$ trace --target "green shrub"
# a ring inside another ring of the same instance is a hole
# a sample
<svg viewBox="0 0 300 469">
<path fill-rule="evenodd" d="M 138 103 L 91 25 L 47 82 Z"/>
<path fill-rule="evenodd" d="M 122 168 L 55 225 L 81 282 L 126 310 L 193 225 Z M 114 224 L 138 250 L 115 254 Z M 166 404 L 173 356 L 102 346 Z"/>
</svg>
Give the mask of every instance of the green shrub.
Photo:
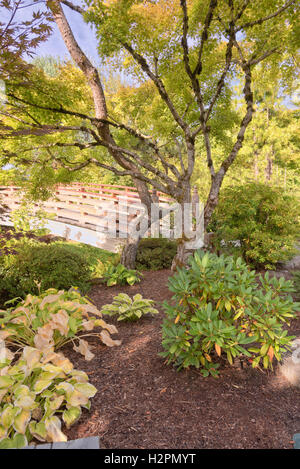
<svg viewBox="0 0 300 469">
<path fill-rule="evenodd" d="M 284 194 L 282 190 L 259 183 L 249 183 L 245 185 L 226 188 L 222 194 L 211 224 L 216 231 L 218 243 L 224 240 L 229 250 L 232 245 L 232 241 L 239 240 L 241 245 L 241 253 L 246 262 L 257 268 L 273 269 L 277 262 L 286 260 L 293 254 L 295 241 L 299 235 L 299 219 L 300 209 L 299 202 L 293 197 Z"/>
<path fill-rule="evenodd" d="M 43 352 L 31 347 L 25 347 L 21 357 L 16 363 L 12 363 L 13 354 L 5 349 L 6 357 L 0 361 L 0 449 L 15 448 L 21 448 L 25 446 L 34 438 L 43 442 L 52 442 L 67 441 L 67 437 L 61 430 L 62 420 L 68 428 L 80 418 L 82 407 L 90 409 L 90 398 L 96 394 L 97 389 L 88 382 L 88 376 L 82 371 L 73 369 L 72 363 L 61 354 L 50 352 Z"/>
<path fill-rule="evenodd" d="M 141 281 L 140 276 L 142 275 L 135 270 L 131 269 L 127 269 L 124 265 L 120 264 L 116 265 L 110 264 L 106 264 L 103 272 L 102 277 L 108 286 L 121 285 L 132 285 Z"/>
<path fill-rule="evenodd" d="M 131 299 L 127 294 L 121 293 L 115 297 L 112 304 L 108 304 L 103 306 L 101 310 L 101 314 L 112 316 L 118 316 L 118 321 L 135 321 L 139 319 L 143 316 L 149 314 L 153 315 L 158 314 L 158 310 L 153 308 L 154 300 L 144 299 L 141 294 L 137 294 Z"/>
<path fill-rule="evenodd" d="M 29 293 L 36 294 L 40 291 L 44 291 L 50 288 L 63 289 L 68 289 L 73 286 L 79 288 L 82 293 L 87 292 L 90 286 L 91 271 L 84 255 L 79 252 L 74 252 L 73 249 L 65 244 L 55 243 L 46 244 L 30 240 L 22 240 L 15 243 L 13 247 L 13 254 L 6 255 L 1 257 L 0 272 L 0 292 L 2 300 L 9 299 L 15 297 L 24 297 Z"/>
<path fill-rule="evenodd" d="M 300 271 L 296 271 L 293 276 L 294 286 L 295 284 L 296 295 L 297 299 L 300 299 Z"/>
<path fill-rule="evenodd" d="M 141 271 L 146 270 L 155 270 L 168 269 L 171 267 L 172 261 L 176 253 L 177 249 L 177 245 L 175 241 L 171 241 L 167 239 L 163 238 L 145 238 L 140 241 L 137 253 L 136 262 L 136 268 Z"/>
<path fill-rule="evenodd" d="M 289 293 L 293 291 L 292 282 L 274 278 L 270 279 L 268 273 L 264 277 L 260 276 L 261 287 L 255 281 L 255 271 L 250 271 L 240 257 L 237 261 L 230 256 L 219 256 L 198 251 L 189 260 L 190 269 L 179 269 L 175 275 L 169 279 L 169 288 L 174 294 L 175 305 L 165 302 L 166 319 L 163 324 L 163 339 L 162 344 L 165 350 L 162 354 L 171 363 L 175 363 L 180 369 L 192 366 L 199 368 L 204 376 L 211 374 L 216 377 L 219 364 L 217 358 L 223 355 L 231 365 L 236 357 L 248 357 L 254 368 L 262 363 L 265 368 L 272 367 L 273 357 L 279 360 L 293 338 L 289 336 L 282 326 L 295 316 L 295 311 L 299 304 L 294 303 Z"/>
<path fill-rule="evenodd" d="M 0 312 L 0 337 L 4 335 L 8 343 L 19 347 L 30 346 L 43 350 L 57 350 L 68 342 L 72 342 L 75 350 L 85 356 L 86 360 L 91 360 L 94 356 L 89 349 L 88 344 L 85 340 L 81 339 L 79 334 L 84 333 L 84 337 L 91 336 L 99 338 L 101 342 L 109 346 L 120 345 L 120 341 L 114 340 L 109 336 L 118 332 L 115 326 L 106 323 L 102 318 L 102 314 L 88 299 L 83 297 L 76 291 L 58 291 L 54 289 L 50 289 L 38 296 L 29 295 L 14 307 Z M 92 332 L 95 327 L 102 327 L 101 332 Z"/>
<path fill-rule="evenodd" d="M 32 202 L 28 201 L 23 201 L 17 210 L 13 210 L 10 214 L 10 218 L 13 224 L 15 232 L 23 234 L 24 236 L 28 233 L 33 233 L 36 235 L 44 235 L 49 233 L 49 231 L 46 227 L 47 222 L 47 218 L 53 218 L 53 214 L 48 213 L 40 208 L 37 210 Z"/>
</svg>

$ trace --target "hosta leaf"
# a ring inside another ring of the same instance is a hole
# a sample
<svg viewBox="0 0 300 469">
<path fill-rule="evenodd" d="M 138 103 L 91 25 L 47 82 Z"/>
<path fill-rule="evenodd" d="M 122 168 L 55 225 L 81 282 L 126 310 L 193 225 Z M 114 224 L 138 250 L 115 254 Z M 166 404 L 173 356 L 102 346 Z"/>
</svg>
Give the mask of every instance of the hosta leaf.
<svg viewBox="0 0 300 469">
<path fill-rule="evenodd" d="M 3 449 L 10 449 L 14 447 L 13 445 L 13 441 L 9 438 L 5 438 L 0 441 L 0 450 Z"/>
<path fill-rule="evenodd" d="M 56 294 L 51 294 L 44 297 L 39 306 L 40 310 L 41 309 L 48 303 L 53 303 L 57 301 L 64 293 L 63 289 Z"/>
<path fill-rule="evenodd" d="M 8 429 L 12 424 L 14 420 L 14 417 L 17 411 L 17 409 L 15 408 L 10 404 L 3 410 L 0 416 L 1 418 L 1 424 L 2 424 L 4 428 Z"/>
<path fill-rule="evenodd" d="M 52 323 L 48 323 L 42 327 L 38 328 L 37 334 L 35 335 L 34 339 L 34 343 L 37 349 L 44 351 L 50 350 L 54 345 Z"/>
<path fill-rule="evenodd" d="M 76 318 L 71 316 L 70 318 L 69 316 L 69 320 L 68 324 L 71 331 L 75 334 L 77 331 L 78 327 Z"/>
<path fill-rule="evenodd" d="M 14 396 L 18 398 L 18 397 L 23 396 L 30 395 L 30 390 L 28 386 L 24 385 L 19 385 L 18 387 L 14 389 Z"/>
<path fill-rule="evenodd" d="M 95 326 L 95 322 L 94 320 L 90 320 L 88 321 L 84 321 L 82 324 L 82 328 L 83 326 L 84 330 L 89 331 L 93 330 Z"/>
<path fill-rule="evenodd" d="M 33 389 L 35 393 L 39 394 L 40 393 L 50 386 L 52 384 L 52 380 L 51 378 L 49 379 L 38 379 L 34 385 Z"/>
<path fill-rule="evenodd" d="M 67 396 L 67 401 L 68 405 L 76 407 L 81 405 L 83 406 L 87 404 L 89 400 L 87 396 L 84 395 L 84 394 L 77 390 L 74 390 L 72 394 L 68 397 Z"/>
<path fill-rule="evenodd" d="M 7 434 L 7 430 L 4 426 L 0 424 L 0 440 L 4 438 Z"/>
<path fill-rule="evenodd" d="M 57 385 L 56 385 L 55 389 L 60 392 L 61 391 L 67 396 L 67 400 L 71 394 L 72 394 L 74 390 L 74 386 L 71 384 L 67 382 L 63 382 Z"/>
<path fill-rule="evenodd" d="M 0 389 L 0 404 L 2 400 L 5 395 L 8 391 L 8 389 L 7 389 L 3 388 L 5 389 Z"/>
<path fill-rule="evenodd" d="M 90 351 L 88 343 L 84 340 L 83 339 L 79 339 L 79 344 L 78 346 L 74 345 L 73 348 L 75 351 L 80 353 L 84 356 L 87 361 L 90 361 L 95 355 Z"/>
<path fill-rule="evenodd" d="M 59 367 L 64 373 L 68 373 L 73 369 L 73 365 L 70 360 L 63 356 L 65 355 L 62 354 L 56 354 L 56 355 L 52 360 L 55 366 Z"/>
<path fill-rule="evenodd" d="M 32 410 L 37 407 L 37 405 L 39 404 L 35 403 L 35 399 L 30 395 L 22 395 L 17 399 L 16 399 L 14 404 L 19 407 L 25 410 Z"/>
<path fill-rule="evenodd" d="M 26 429 L 31 417 L 31 412 L 23 409 L 14 419 L 13 426 L 17 433 L 24 434 L 25 434 Z"/>
<path fill-rule="evenodd" d="M 100 335 L 102 342 L 106 345 L 110 347 L 117 346 L 118 346 L 122 343 L 121 342 L 120 340 L 114 340 L 110 337 L 109 333 L 105 330 L 101 331 L 99 335 Z"/>
<path fill-rule="evenodd" d="M 45 414 L 44 417 L 50 417 L 56 410 L 60 408 L 64 400 L 65 399 L 63 395 L 61 396 L 56 397 L 53 399 L 46 399 L 44 406 L 45 410 Z"/>
<path fill-rule="evenodd" d="M 89 398 L 94 396 L 97 392 L 97 388 L 91 384 L 89 383 L 76 383 L 74 386 L 74 388 L 84 395 Z"/>
<path fill-rule="evenodd" d="M 81 382 L 83 383 L 88 381 L 88 376 L 84 371 L 78 370 L 72 370 L 70 374 L 71 374 L 71 376 L 75 378 L 77 382 Z"/>
<path fill-rule="evenodd" d="M 14 384 L 14 379 L 11 377 L 6 375 L 4 376 L 0 376 L 0 389 L 7 388 L 8 388 Z"/>
<path fill-rule="evenodd" d="M 69 330 L 69 326 L 68 324 L 69 320 L 69 316 L 67 312 L 65 310 L 61 309 L 56 314 L 52 314 L 51 317 L 51 324 L 53 329 L 55 329 L 59 330 L 60 334 L 64 336 L 67 336 Z"/>
<path fill-rule="evenodd" d="M 25 347 L 23 350 L 23 356 L 29 368 L 32 368 L 40 361 L 41 353 L 40 351 L 34 348 L 30 347 Z"/>
<path fill-rule="evenodd" d="M 56 442 L 66 442 L 67 438 L 61 430 L 61 423 L 58 417 L 54 416 L 50 418 L 45 420 L 45 425 L 47 432 L 47 441 Z"/>
<path fill-rule="evenodd" d="M 74 406 L 64 411 L 62 416 L 63 420 L 68 428 L 72 425 L 80 418 L 81 414 L 81 409 L 79 406 L 75 407 Z"/>
<path fill-rule="evenodd" d="M 90 400 L 85 404 L 80 405 L 83 406 L 81 407 L 88 409 L 86 410 L 90 410 L 91 406 L 91 401 Z"/>
<path fill-rule="evenodd" d="M 47 433 L 46 427 L 44 422 L 39 422 L 31 421 L 29 425 L 29 430 L 32 436 L 39 440 L 43 442 L 46 441 Z"/>
</svg>

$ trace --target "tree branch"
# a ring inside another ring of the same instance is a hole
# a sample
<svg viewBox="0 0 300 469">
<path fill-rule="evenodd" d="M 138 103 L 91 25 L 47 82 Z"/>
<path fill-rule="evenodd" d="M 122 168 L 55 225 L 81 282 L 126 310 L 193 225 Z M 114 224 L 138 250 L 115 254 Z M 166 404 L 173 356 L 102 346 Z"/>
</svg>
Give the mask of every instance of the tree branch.
<svg viewBox="0 0 300 469">
<path fill-rule="evenodd" d="M 125 42 L 121 44 L 139 64 L 143 70 L 155 85 L 161 97 L 166 104 L 170 111 L 174 119 L 180 127 L 184 130 L 186 130 L 188 126 L 186 122 L 182 119 L 176 110 L 174 105 L 171 100 L 169 96 L 161 79 L 156 75 L 152 72 L 147 62 L 144 57 L 143 57 L 137 52 L 132 48 L 132 46 Z"/>
<path fill-rule="evenodd" d="M 246 23 L 236 28 L 236 32 L 240 31 L 243 29 L 249 28 L 255 26 L 255 25 L 259 25 L 279 15 L 284 11 L 291 6 L 296 3 L 297 0 L 289 0 L 289 1 L 275 12 L 265 17 L 255 21 Z"/>
<path fill-rule="evenodd" d="M 83 14 L 87 12 L 81 7 L 77 5 L 75 5 L 71 2 L 67 0 L 60 0 L 61 2 L 62 3 L 67 6 L 74 11 L 75 11 L 83 15 Z"/>
<path fill-rule="evenodd" d="M 210 3 L 207 14 L 205 19 L 203 32 L 202 32 L 199 50 L 198 57 L 198 61 L 193 73 L 195 75 L 200 75 L 202 70 L 202 57 L 204 45 L 208 38 L 208 32 L 213 18 L 213 14 L 216 7 L 217 7 L 218 1 L 219 0 L 210 0 Z"/>
</svg>

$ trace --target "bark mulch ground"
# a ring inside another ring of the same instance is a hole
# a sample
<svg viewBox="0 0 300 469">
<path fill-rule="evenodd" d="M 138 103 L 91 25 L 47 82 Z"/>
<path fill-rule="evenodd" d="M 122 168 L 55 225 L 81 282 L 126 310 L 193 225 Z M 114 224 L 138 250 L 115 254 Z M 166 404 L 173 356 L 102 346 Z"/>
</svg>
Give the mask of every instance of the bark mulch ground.
<svg viewBox="0 0 300 469">
<path fill-rule="evenodd" d="M 95 358 L 88 363 L 68 346 L 63 350 L 78 368 L 86 371 L 99 392 L 92 400 L 92 410 L 84 412 L 79 422 L 67 432 L 69 439 L 99 435 L 102 448 L 113 449 L 190 449 L 213 448 L 292 448 L 293 433 L 300 432 L 300 391 L 289 385 L 287 381 L 276 372 L 269 372 L 224 365 L 219 378 L 204 378 L 195 370 L 176 371 L 172 366 L 168 366 L 158 354 L 161 349 L 161 325 L 163 318 L 161 302 L 172 297 L 166 285 L 170 271 L 145 272 L 142 283 L 129 287 L 119 287 L 93 286 L 90 296 L 98 307 L 111 301 L 116 294 L 121 291 L 133 295 L 139 292 L 146 298 L 154 299 L 161 312 L 159 316 L 143 319 L 134 324 L 118 323 L 119 337 L 123 341 L 120 347 L 109 348 L 92 341 Z M 300 334 L 300 319 L 292 323 L 291 332 Z M 118 324 L 109 317 L 111 323 Z"/>
</svg>

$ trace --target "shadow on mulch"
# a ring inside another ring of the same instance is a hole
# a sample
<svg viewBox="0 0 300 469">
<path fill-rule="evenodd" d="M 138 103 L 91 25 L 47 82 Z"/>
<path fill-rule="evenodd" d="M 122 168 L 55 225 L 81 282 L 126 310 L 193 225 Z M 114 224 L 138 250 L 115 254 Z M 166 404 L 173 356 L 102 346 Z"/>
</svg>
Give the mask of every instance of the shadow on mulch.
<svg viewBox="0 0 300 469">
<path fill-rule="evenodd" d="M 293 434 L 300 431 L 299 390 L 292 388 L 284 378 L 275 373 L 223 365 L 220 378 L 203 378 L 197 370 L 176 371 L 172 366 L 167 366 L 158 354 L 161 349 L 161 325 L 163 318 L 161 302 L 172 297 L 166 285 L 170 271 L 145 272 L 142 283 L 129 287 L 116 287 L 94 286 L 90 296 L 98 307 L 110 302 L 118 292 L 123 291 L 132 296 L 138 292 L 146 298 L 154 299 L 161 313 L 153 318 L 146 318 L 134 324 L 118 323 L 110 318 L 108 322 L 117 324 L 122 343 L 120 347 L 109 348 L 92 341 L 95 358 L 88 363 L 68 346 L 64 350 L 77 368 L 84 370 L 88 373 L 91 382 L 99 391 L 93 399 L 90 412 L 85 411 L 77 424 L 66 432 L 69 439 L 91 436 L 100 436 L 101 448 L 140 449 L 263 448 L 292 448 Z M 292 333 L 300 324 L 300 320 L 293 322 Z"/>
</svg>

